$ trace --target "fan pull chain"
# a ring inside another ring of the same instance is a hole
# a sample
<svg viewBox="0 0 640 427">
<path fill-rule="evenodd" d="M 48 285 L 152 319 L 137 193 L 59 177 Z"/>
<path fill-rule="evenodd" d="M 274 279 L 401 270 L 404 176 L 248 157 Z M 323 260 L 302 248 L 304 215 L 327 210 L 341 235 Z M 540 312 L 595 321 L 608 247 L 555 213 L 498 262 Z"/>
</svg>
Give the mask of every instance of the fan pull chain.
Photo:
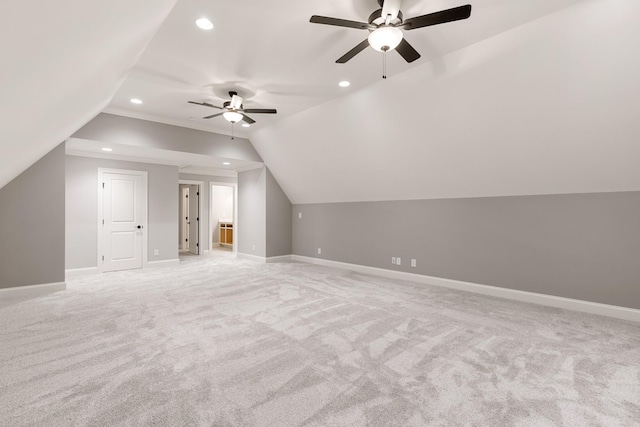
<svg viewBox="0 0 640 427">
<path fill-rule="evenodd" d="M 388 47 L 385 46 L 382 48 L 383 52 L 383 73 L 382 78 L 385 79 L 387 78 L 386 65 L 386 59 L 387 55 Z"/>
<path fill-rule="evenodd" d="M 232 122 L 231 125 L 232 126 L 231 133 L 231 140 L 234 140 L 234 124 L 236 123 Z"/>
</svg>

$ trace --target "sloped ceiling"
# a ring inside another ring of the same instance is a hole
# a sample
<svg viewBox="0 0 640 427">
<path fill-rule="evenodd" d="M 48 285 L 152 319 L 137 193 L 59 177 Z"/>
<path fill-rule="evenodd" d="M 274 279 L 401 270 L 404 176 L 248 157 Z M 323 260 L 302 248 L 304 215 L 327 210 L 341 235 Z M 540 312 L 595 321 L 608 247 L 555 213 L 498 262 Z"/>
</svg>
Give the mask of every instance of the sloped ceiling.
<svg viewBox="0 0 640 427">
<path fill-rule="evenodd" d="M 249 130 L 236 126 L 234 134 L 245 137 L 288 116 L 367 87 L 381 80 L 383 56 L 369 47 L 346 64 L 336 64 L 335 60 L 368 37 L 367 31 L 309 23 L 312 14 L 325 15 L 366 22 L 371 12 L 379 8 L 377 0 L 284 0 L 215 2 L 208 0 L 179 1 L 158 32 L 105 112 L 228 134 L 232 127 L 221 117 L 206 119 L 202 118 L 219 111 L 186 102 L 190 100 L 221 106 L 229 97 L 227 92 L 233 88 L 244 98 L 246 108 L 277 108 L 278 115 L 254 115 L 256 122 Z M 580 1 L 576 0 L 481 0 L 474 3 L 471 19 L 406 32 L 406 38 L 423 56 L 409 65 L 394 51 L 387 56 L 387 72 L 390 79 L 400 73 Z M 462 5 L 466 0 L 402 0 L 401 9 L 407 18 Z M 213 30 L 203 31 L 193 24 L 201 16 L 209 18 L 215 26 Z M 352 83 L 346 90 L 338 86 L 338 82 L 345 79 Z M 143 105 L 131 105 L 130 98 L 144 99 Z"/>
<path fill-rule="evenodd" d="M 640 3 L 636 0 L 477 0 L 470 20 L 410 32 L 407 38 L 424 56 L 411 65 L 391 54 L 389 58 L 389 80 L 380 80 L 381 56 L 369 49 L 344 66 L 335 64 L 335 59 L 364 38 L 360 31 L 309 24 L 312 13 L 363 21 L 376 6 L 376 0 L 275 0 L 268 2 L 212 2 L 208 0 L 147 0 L 127 1 L 63 0 L 56 2 L 5 2 L 0 6 L 2 59 L 1 76 L 0 187 L 107 107 L 109 112 L 228 134 L 228 123 L 202 120 L 203 107 L 186 103 L 192 99 L 222 103 L 225 90 L 233 87 L 245 90 L 247 107 L 279 109 L 278 116 L 262 116 L 250 130 L 235 129 L 251 141 L 293 203 L 304 203 L 640 190 L 637 162 L 640 131 L 636 114 L 639 100 Z M 458 0 L 404 0 L 402 9 L 408 17 L 460 5 Z M 192 22 L 199 16 L 210 16 L 217 27 L 210 33 L 197 32 Z M 337 81 L 346 77 L 354 83 L 347 91 L 336 86 Z M 143 106 L 132 106 L 130 97 L 146 97 Z"/>
<path fill-rule="evenodd" d="M 640 109 L 640 3 L 635 0 L 588 0 L 419 66 L 350 94 L 285 118 L 251 134 L 251 141 L 293 203 L 306 203 L 570 193 L 640 190 L 640 121 L 637 116 Z"/>
<path fill-rule="evenodd" d="M 0 115 L 2 122 L 0 129 L 0 188 L 7 183 L 91 119 L 105 107 L 174 5 L 177 0 L 82 0 L 35 1 L 22 0 L 18 1 L 3 1 L 0 7 L 0 48 L 2 65 L 0 69 Z"/>
</svg>

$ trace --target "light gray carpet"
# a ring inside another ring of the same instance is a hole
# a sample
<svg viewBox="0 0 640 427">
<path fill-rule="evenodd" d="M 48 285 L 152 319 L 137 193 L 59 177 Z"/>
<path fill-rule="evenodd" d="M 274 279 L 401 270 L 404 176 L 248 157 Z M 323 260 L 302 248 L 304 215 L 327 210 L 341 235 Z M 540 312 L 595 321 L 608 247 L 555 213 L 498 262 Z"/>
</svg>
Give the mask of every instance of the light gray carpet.
<svg viewBox="0 0 640 427">
<path fill-rule="evenodd" d="M 631 323 L 411 283 L 378 278 L 300 263 L 260 264 L 232 258 L 189 258 L 178 268 L 113 273 L 67 281 L 69 290 L 34 299 L 0 303 L 0 426 L 216 425 L 223 426 L 419 426 L 423 425 L 518 426 L 638 426 L 640 421 L 640 325 Z"/>
</svg>

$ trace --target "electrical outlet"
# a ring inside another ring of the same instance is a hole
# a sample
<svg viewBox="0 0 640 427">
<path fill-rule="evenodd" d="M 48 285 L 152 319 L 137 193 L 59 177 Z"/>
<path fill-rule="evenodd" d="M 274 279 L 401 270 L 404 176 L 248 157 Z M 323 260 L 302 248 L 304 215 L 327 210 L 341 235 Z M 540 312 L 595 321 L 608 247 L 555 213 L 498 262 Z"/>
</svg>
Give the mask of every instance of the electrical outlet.
<svg viewBox="0 0 640 427">
<path fill-rule="evenodd" d="M 396 265 L 401 265 L 401 259 L 400 257 L 396 257 Z"/>
<path fill-rule="evenodd" d="M 321 254 L 322 252 L 321 248 L 318 248 L 317 251 L 318 254 Z"/>
<path fill-rule="evenodd" d="M 159 256 L 159 249 L 154 249 L 154 256 Z"/>
<path fill-rule="evenodd" d="M 298 218 L 301 219 L 302 217 L 302 212 L 299 212 L 298 214 Z"/>
<path fill-rule="evenodd" d="M 411 259 L 411 267 L 415 267 L 417 266 L 417 262 L 416 259 Z"/>
<path fill-rule="evenodd" d="M 394 266 L 396 263 L 396 257 L 392 257 L 392 261 L 391 261 Z"/>
</svg>

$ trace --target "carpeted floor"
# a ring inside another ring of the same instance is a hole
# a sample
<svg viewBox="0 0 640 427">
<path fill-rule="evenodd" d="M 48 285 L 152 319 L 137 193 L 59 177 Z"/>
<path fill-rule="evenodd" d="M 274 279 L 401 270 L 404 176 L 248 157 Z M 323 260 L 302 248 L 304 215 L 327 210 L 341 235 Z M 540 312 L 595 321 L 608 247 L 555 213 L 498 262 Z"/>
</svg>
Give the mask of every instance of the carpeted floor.
<svg viewBox="0 0 640 427">
<path fill-rule="evenodd" d="M 112 273 L 68 280 L 68 291 L 28 300 L 0 301 L 0 425 L 5 426 L 211 426 L 449 426 L 638 426 L 640 422 L 640 324 L 498 299 L 412 283 L 396 281 L 300 263 L 260 264 L 228 257 L 188 258 L 177 268 Z"/>
</svg>

